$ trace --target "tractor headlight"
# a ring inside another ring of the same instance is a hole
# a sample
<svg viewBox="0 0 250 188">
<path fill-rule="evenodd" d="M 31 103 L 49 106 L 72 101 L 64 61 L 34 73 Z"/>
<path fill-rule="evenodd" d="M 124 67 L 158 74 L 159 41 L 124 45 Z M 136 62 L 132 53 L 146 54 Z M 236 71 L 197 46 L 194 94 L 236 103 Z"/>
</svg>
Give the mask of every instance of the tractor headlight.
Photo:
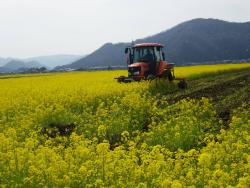
<svg viewBox="0 0 250 188">
<path fill-rule="evenodd" d="M 128 72 L 128 75 L 131 76 L 138 76 L 140 73 L 140 71 L 135 71 L 137 72 Z"/>
<path fill-rule="evenodd" d="M 141 72 L 138 71 L 134 72 L 134 75 L 139 75 L 140 73 Z"/>
<path fill-rule="evenodd" d="M 138 67 L 130 67 L 128 71 L 128 75 L 131 76 L 138 76 L 140 73 L 140 69 L 142 68 Z"/>
</svg>

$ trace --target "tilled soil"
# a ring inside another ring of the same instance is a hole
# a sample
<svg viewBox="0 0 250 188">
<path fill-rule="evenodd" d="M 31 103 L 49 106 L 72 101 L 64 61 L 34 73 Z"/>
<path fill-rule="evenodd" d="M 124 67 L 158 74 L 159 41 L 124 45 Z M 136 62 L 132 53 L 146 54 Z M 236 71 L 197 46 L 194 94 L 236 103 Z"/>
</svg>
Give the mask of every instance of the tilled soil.
<svg viewBox="0 0 250 188">
<path fill-rule="evenodd" d="M 211 99 L 212 103 L 215 105 L 218 117 L 223 120 L 226 127 L 228 124 L 232 110 L 242 105 L 242 104 L 250 101 L 250 69 L 245 69 L 243 70 L 237 70 L 223 73 L 219 74 L 211 75 L 211 77 L 207 77 L 188 81 L 188 85 L 189 87 L 186 91 L 178 93 L 172 96 L 169 100 L 170 103 L 174 103 L 180 100 L 187 98 L 191 98 L 198 99 L 204 97 Z"/>
</svg>

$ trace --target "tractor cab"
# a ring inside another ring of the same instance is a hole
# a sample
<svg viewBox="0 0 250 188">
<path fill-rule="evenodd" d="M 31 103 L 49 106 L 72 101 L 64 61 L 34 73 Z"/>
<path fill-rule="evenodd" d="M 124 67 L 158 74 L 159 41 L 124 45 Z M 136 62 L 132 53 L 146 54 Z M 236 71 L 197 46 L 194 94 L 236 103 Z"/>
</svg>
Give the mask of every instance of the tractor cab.
<svg viewBox="0 0 250 188">
<path fill-rule="evenodd" d="M 127 56 L 128 72 L 128 77 L 133 79 L 136 80 L 146 79 L 150 78 L 161 77 L 167 76 L 168 78 L 173 79 L 173 64 L 169 64 L 165 59 L 165 55 L 163 51 L 164 46 L 160 44 L 156 43 L 143 43 L 141 44 L 137 44 L 129 48 L 125 48 L 125 53 L 129 55 Z"/>
<path fill-rule="evenodd" d="M 141 44 L 137 44 L 132 46 L 125 49 L 125 54 L 127 54 L 128 73 L 128 77 L 124 76 L 120 76 L 116 78 L 115 79 L 120 83 L 129 83 L 133 81 L 147 80 L 151 80 L 157 78 L 166 78 L 170 81 L 177 80 L 179 80 L 178 86 L 181 90 L 187 88 L 187 83 L 185 78 L 175 78 L 174 73 L 174 64 L 170 63 L 168 63 L 165 59 L 165 55 L 163 51 L 164 50 L 164 46 L 158 43 L 143 43 Z"/>
</svg>

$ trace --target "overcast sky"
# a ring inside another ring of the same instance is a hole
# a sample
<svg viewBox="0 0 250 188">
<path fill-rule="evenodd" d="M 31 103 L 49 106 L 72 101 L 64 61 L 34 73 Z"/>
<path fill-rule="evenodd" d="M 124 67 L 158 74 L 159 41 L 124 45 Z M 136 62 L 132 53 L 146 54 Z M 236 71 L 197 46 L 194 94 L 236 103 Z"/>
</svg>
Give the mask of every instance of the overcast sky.
<svg viewBox="0 0 250 188">
<path fill-rule="evenodd" d="M 107 42 L 126 42 L 158 33 L 162 31 L 170 28 L 182 22 L 195 18 L 216 18 L 230 21 L 243 22 L 250 21 L 250 0 L 0 0 L 0 57 L 15 57 L 20 58 L 44 55 L 61 54 L 85 54 L 93 51 L 102 45 Z"/>
</svg>

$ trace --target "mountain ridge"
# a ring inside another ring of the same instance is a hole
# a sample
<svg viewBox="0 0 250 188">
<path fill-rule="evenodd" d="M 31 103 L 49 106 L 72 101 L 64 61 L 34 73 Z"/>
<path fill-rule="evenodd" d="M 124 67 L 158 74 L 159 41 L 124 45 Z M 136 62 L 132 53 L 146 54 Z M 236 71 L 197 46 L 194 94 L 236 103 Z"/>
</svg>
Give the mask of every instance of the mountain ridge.
<svg viewBox="0 0 250 188">
<path fill-rule="evenodd" d="M 42 56 L 32 57 L 24 59 L 24 61 L 36 61 L 52 69 L 53 68 L 64 65 L 69 64 L 83 57 L 84 57 L 84 55 L 80 55 L 62 54 L 55 54 L 57 55 L 52 55 Z"/>
<path fill-rule="evenodd" d="M 0 56 L 0 72 L 14 72 L 21 68 L 23 69 L 32 68 L 36 68 L 45 67 L 48 69 L 52 69 L 56 67 L 56 66 L 60 66 L 68 64 L 73 62 L 85 56 L 83 55 L 77 55 L 63 54 L 59 54 L 57 55 L 38 56 L 34 57 L 26 58 L 22 59 L 18 58 L 1 58 Z"/>
<path fill-rule="evenodd" d="M 25 62 L 18 60 L 11 60 L 4 65 L 5 66 L 0 67 L 0 72 L 4 73 L 9 72 L 17 72 L 22 69 L 39 68 L 44 67 L 44 65 L 42 65 L 39 63 L 35 61 Z"/>
<path fill-rule="evenodd" d="M 150 42 L 159 42 L 166 46 L 166 57 L 168 61 L 175 63 L 179 65 L 190 63 L 200 63 L 209 61 L 213 61 L 250 58 L 250 22 L 230 22 L 222 20 L 209 18 L 210 19 L 197 18 L 179 24 L 174 27 L 158 33 L 158 34 L 135 40 L 135 43 Z M 89 55 L 70 64 L 65 66 L 57 67 L 58 69 L 63 68 L 74 68 L 74 69 L 90 67 L 95 67 L 120 66 L 125 65 L 125 61 L 124 48 L 130 45 L 130 43 L 123 42 L 119 43 L 107 43 Z"/>
</svg>

